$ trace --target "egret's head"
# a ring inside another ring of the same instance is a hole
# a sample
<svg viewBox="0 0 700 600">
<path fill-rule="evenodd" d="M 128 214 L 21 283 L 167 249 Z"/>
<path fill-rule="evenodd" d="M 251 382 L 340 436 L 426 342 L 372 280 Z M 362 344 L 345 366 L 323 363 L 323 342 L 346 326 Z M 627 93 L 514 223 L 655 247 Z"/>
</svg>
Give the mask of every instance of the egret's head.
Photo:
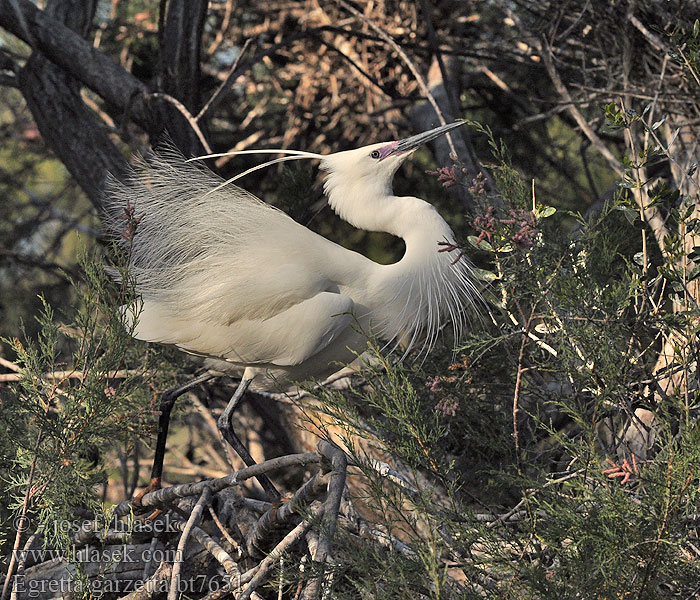
<svg viewBox="0 0 700 600">
<path fill-rule="evenodd" d="M 392 181 L 395 172 L 407 157 L 420 146 L 464 124 L 460 121 L 445 125 L 402 140 L 375 144 L 352 150 L 327 155 L 321 161 L 320 168 L 329 172 L 324 186 L 330 207 L 343 219 L 361 229 L 387 231 L 391 232 L 389 226 L 390 214 L 382 210 L 393 203 Z"/>
<path fill-rule="evenodd" d="M 378 143 L 352 150 L 340 152 L 328 155 L 321 160 L 320 168 L 329 172 L 329 177 L 330 187 L 335 187 L 331 180 L 345 180 L 346 178 L 359 182 L 364 180 L 368 183 L 378 184 L 383 188 L 390 185 L 394 174 L 400 165 L 419 147 L 464 124 L 464 121 L 458 121 L 397 141 Z"/>
</svg>

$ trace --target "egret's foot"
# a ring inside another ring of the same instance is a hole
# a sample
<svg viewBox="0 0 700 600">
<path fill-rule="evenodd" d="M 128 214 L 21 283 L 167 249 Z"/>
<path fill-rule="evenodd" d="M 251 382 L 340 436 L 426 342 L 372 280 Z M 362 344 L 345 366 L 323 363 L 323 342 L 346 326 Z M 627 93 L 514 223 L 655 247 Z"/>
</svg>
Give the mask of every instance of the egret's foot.
<svg viewBox="0 0 700 600">
<path fill-rule="evenodd" d="M 161 481 L 160 477 L 154 477 L 145 488 L 136 494 L 132 499 L 132 505 L 136 510 L 137 512 L 144 508 L 141 503 L 144 496 L 152 492 L 162 489 Z M 162 513 L 162 509 L 156 509 L 142 519 L 145 521 L 149 521 L 154 519 Z"/>
</svg>

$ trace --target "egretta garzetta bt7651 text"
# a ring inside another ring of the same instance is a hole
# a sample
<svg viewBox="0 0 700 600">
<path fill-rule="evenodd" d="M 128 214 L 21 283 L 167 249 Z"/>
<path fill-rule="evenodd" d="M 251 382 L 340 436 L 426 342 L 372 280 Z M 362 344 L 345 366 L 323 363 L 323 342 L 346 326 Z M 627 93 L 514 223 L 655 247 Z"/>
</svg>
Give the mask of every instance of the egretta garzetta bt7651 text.
<svg viewBox="0 0 700 600">
<path fill-rule="evenodd" d="M 123 242 L 129 253 L 129 269 L 139 300 L 134 336 L 142 340 L 171 344 L 187 352 L 207 358 L 208 365 L 218 370 L 242 372 L 242 380 L 218 424 L 227 440 L 239 451 L 242 446 L 233 433 L 230 417 L 250 382 L 293 382 L 331 374 L 341 364 L 351 364 L 367 347 L 367 331 L 406 352 L 417 346 L 429 350 L 444 323 L 450 321 L 458 338 L 465 321 L 465 310 L 477 297 L 471 267 L 456 248 L 453 231 L 432 205 L 418 198 L 393 196 L 392 180 L 401 163 L 419 146 L 463 124 L 458 121 L 405 139 L 326 155 L 297 152 L 286 158 L 317 157 L 326 174 L 325 189 L 330 207 L 345 221 L 362 230 L 387 232 L 405 240 L 405 255 L 395 264 L 381 265 L 324 238 L 239 187 L 225 183 L 208 169 L 169 152 L 155 153 L 141 174 L 124 183 L 113 181 L 109 189 L 111 207 L 132 206 L 133 235 Z"/>
</svg>

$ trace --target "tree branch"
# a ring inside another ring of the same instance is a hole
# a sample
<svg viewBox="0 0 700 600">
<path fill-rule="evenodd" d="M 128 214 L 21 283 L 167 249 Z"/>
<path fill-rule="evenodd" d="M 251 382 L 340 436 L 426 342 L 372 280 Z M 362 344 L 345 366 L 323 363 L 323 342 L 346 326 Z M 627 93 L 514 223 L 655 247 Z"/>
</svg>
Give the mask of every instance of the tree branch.
<svg viewBox="0 0 700 600">
<path fill-rule="evenodd" d="M 148 132 L 158 129 L 154 125 L 157 121 L 148 106 L 145 96 L 147 90 L 146 86 L 103 53 L 96 49 L 86 40 L 66 26 L 38 8 L 28 0 L 0 0 L 0 26 L 19 38 L 46 56 L 55 64 L 91 89 L 109 103 L 123 111 L 129 108 L 129 116 Z"/>
</svg>

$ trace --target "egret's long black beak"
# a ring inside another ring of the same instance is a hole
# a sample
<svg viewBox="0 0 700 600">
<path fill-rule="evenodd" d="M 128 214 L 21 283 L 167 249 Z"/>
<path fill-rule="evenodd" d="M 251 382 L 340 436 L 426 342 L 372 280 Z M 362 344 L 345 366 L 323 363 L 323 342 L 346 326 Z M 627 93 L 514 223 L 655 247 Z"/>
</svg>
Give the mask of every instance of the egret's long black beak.
<svg viewBox="0 0 700 600">
<path fill-rule="evenodd" d="M 392 143 L 381 149 L 382 155 L 381 159 L 391 156 L 399 155 L 413 150 L 439 137 L 452 130 L 465 124 L 465 121 L 456 121 L 410 137 Z"/>
</svg>

